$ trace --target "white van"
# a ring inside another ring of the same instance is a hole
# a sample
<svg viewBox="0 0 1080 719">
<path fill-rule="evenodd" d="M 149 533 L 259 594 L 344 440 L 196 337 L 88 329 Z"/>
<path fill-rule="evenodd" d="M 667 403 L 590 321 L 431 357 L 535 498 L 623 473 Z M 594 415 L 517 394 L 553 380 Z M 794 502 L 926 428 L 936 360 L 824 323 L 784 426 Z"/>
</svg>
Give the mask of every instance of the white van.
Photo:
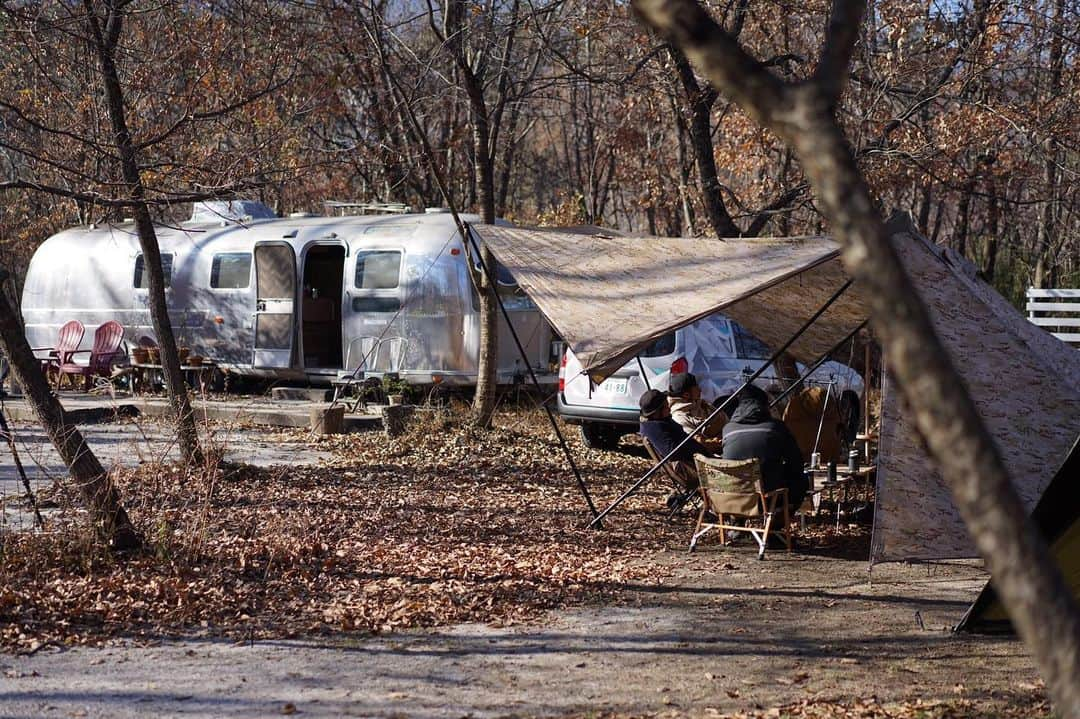
<svg viewBox="0 0 1080 719">
<path fill-rule="evenodd" d="M 649 388 L 667 391 L 671 373 L 690 372 L 696 376 L 704 399 L 713 402 L 727 398 L 772 355 L 770 349 L 737 323 L 721 314 L 715 314 L 658 339 L 600 384 L 593 383 L 572 351 L 566 350 L 561 361 L 557 402 L 559 413 L 567 423 L 580 424 L 583 438 L 588 447 L 603 449 L 614 448 L 623 434 L 636 432 L 639 424 L 638 397 Z M 808 378 L 808 383 L 824 384 L 833 383 L 832 389 L 848 412 L 857 411 L 864 384 L 855 370 L 839 362 L 827 361 Z M 783 386 L 775 366 L 770 366 L 754 383 L 768 392 L 778 394 Z M 797 364 L 800 376 L 807 367 Z"/>
</svg>

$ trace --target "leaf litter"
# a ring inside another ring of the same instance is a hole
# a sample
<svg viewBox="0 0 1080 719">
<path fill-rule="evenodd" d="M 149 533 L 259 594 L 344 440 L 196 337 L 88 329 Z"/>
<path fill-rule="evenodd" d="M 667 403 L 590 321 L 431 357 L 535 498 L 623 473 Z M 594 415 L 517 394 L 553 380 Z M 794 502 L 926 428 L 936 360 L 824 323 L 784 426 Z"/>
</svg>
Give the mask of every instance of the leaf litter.
<svg viewBox="0 0 1080 719">
<path fill-rule="evenodd" d="M 377 432 L 311 438 L 306 430 L 268 433 L 282 443 L 304 442 L 333 455 L 323 465 L 264 468 L 218 463 L 192 471 L 158 463 L 114 471 L 126 508 L 147 540 L 147 550 L 132 557 L 114 558 L 93 545 L 81 511 L 66 488 L 56 487 L 51 494 L 62 507 L 46 531 L 0 534 L 0 648 L 28 653 L 49 645 L 96 645 L 116 641 L 150 642 L 169 637 L 226 636 L 240 641 L 336 632 L 375 633 L 469 621 L 509 623 L 530 619 L 547 609 L 614 600 L 628 584 L 657 583 L 663 571 L 642 560 L 653 551 L 683 543 L 686 523 L 665 521 L 660 483 L 628 501 L 604 531 L 587 530 L 588 510 L 557 444 L 538 412 L 502 411 L 493 430 L 478 431 L 453 414 L 432 415 L 415 423 L 407 434 L 392 440 Z M 597 503 L 614 497 L 648 466 L 641 455 L 587 450 L 574 439 L 575 455 Z"/>
</svg>

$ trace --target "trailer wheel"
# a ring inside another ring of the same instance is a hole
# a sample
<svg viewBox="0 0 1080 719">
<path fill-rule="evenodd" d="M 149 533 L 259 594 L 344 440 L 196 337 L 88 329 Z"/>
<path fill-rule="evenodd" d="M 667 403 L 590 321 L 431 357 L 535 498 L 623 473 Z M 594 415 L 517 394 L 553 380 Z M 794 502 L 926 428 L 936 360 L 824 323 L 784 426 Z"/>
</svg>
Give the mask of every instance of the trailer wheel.
<svg viewBox="0 0 1080 719">
<path fill-rule="evenodd" d="M 613 450 L 618 446 L 621 433 L 614 425 L 596 422 L 582 422 L 581 427 L 581 435 L 586 446 L 592 449 L 607 450 Z"/>
</svg>

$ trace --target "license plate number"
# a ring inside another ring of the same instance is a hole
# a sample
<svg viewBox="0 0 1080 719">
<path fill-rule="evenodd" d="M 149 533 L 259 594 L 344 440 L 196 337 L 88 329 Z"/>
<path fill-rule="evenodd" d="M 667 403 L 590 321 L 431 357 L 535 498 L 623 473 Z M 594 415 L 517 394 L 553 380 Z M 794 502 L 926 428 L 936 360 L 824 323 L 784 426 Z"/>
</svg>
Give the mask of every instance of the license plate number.
<svg viewBox="0 0 1080 719">
<path fill-rule="evenodd" d="M 607 394 L 614 394 L 623 395 L 627 394 L 628 384 L 627 379 L 607 379 L 600 386 L 600 391 Z"/>
</svg>

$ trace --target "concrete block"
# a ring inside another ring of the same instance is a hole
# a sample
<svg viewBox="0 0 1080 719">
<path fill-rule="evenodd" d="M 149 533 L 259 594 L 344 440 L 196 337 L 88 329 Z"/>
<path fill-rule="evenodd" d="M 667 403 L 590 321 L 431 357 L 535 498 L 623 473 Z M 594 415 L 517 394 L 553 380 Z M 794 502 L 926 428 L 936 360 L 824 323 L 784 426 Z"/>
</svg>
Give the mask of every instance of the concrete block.
<svg viewBox="0 0 1080 719">
<path fill-rule="evenodd" d="M 310 421 L 310 426 L 313 431 L 320 434 L 339 434 L 344 432 L 344 419 L 345 407 L 340 405 L 328 408 L 312 408 L 309 415 Z"/>
</svg>

